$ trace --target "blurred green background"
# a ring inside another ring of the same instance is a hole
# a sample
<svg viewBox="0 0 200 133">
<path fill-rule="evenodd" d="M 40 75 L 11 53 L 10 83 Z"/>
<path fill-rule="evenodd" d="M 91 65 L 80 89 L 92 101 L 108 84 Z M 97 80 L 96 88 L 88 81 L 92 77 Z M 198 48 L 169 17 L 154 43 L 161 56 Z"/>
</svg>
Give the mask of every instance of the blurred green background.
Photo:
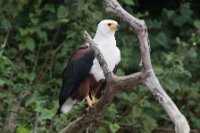
<svg viewBox="0 0 200 133">
<path fill-rule="evenodd" d="M 118 21 L 122 28 L 116 34 L 117 45 L 121 50 L 122 61 L 117 73 L 117 75 L 125 75 L 139 71 L 140 55 L 139 47 L 137 38 L 123 21 L 111 14 L 105 12 L 105 5 L 104 1 L 98 0 L 0 0 L 0 105 L 0 132 L 5 133 L 14 131 L 17 133 L 51 133 L 60 131 L 70 121 L 76 118 L 82 114 L 85 107 L 84 104 L 75 106 L 69 114 L 62 114 L 60 118 L 54 116 L 58 106 L 58 101 L 61 85 L 61 74 L 71 55 L 75 49 L 85 42 L 82 35 L 85 29 L 93 36 L 95 33 L 97 25 L 102 19 L 110 18 Z M 163 87 L 176 104 L 182 113 L 186 116 L 193 131 L 200 129 L 200 71 L 200 2 L 197 0 L 119 0 L 122 6 L 130 13 L 137 17 L 145 20 L 148 28 L 151 47 L 151 54 L 153 67 Z M 144 86 L 140 86 L 135 89 L 127 92 L 119 92 L 105 114 L 105 118 L 96 123 L 96 127 L 92 132 L 101 133 L 152 133 L 172 132 L 174 126 L 167 115 L 149 91 Z M 12 124 L 8 122 L 8 118 L 15 118 L 16 129 L 12 128 Z M 23 93 L 29 94 L 26 97 L 22 98 Z"/>
</svg>

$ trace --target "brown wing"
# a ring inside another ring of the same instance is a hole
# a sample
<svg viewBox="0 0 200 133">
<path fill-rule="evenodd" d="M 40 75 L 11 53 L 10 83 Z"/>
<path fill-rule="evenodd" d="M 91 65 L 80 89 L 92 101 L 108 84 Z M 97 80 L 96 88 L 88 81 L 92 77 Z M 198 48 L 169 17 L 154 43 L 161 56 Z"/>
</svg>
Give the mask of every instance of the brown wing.
<svg viewBox="0 0 200 133">
<path fill-rule="evenodd" d="M 59 101 L 60 106 L 58 110 L 58 114 L 60 111 L 60 109 L 65 101 L 75 93 L 79 90 L 80 85 L 85 81 L 89 74 L 91 68 L 93 64 L 94 56 L 94 52 L 89 46 L 85 45 L 83 45 L 75 51 L 65 69 L 64 68 L 63 77 L 63 82 L 61 91 Z M 77 95 L 80 95 L 78 92 Z M 82 97 L 80 96 L 75 96 L 78 97 Z M 83 94 L 81 94 L 81 95 L 85 95 Z M 82 91 L 81 93 L 83 93 Z"/>
</svg>

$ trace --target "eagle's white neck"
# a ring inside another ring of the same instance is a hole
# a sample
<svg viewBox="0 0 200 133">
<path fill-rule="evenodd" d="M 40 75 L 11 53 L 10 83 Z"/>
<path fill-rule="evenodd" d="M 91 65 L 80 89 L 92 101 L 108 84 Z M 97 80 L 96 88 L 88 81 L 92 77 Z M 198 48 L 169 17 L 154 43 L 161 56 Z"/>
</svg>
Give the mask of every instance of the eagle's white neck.
<svg viewBox="0 0 200 133">
<path fill-rule="evenodd" d="M 112 46 L 112 47 L 115 46 L 116 46 L 116 44 L 115 35 L 114 37 L 115 33 L 114 31 L 112 32 L 102 32 L 98 30 L 97 29 L 96 35 L 95 33 L 94 39 L 93 39 L 96 44 L 97 42 L 97 45 L 101 47 L 103 45 L 107 47 Z"/>
<path fill-rule="evenodd" d="M 110 37 L 114 37 L 115 33 L 115 31 L 111 31 L 103 32 L 101 30 L 97 29 L 95 36 L 96 37 L 107 37 L 105 38 Z"/>
<path fill-rule="evenodd" d="M 99 32 L 101 31 L 97 32 L 93 40 L 97 45 L 98 48 L 102 53 L 106 62 L 107 62 L 108 66 L 108 68 L 112 71 L 114 70 L 115 66 L 119 63 L 121 58 L 120 57 L 120 52 L 118 48 L 116 46 L 116 42 L 114 34 L 116 32 Z M 102 79 L 105 79 L 103 72 L 96 58 L 93 62 L 93 65 L 90 72 L 95 78 L 97 82 L 98 81 Z"/>
</svg>

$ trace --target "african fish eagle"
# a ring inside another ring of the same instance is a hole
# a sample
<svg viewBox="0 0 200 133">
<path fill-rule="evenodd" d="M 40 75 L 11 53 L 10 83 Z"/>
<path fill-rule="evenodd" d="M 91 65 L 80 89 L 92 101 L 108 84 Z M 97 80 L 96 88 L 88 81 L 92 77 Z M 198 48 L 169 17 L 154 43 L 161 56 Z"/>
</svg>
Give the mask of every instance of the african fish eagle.
<svg viewBox="0 0 200 133">
<path fill-rule="evenodd" d="M 94 54 L 94 50 L 89 47 L 91 46 L 86 45 L 82 45 L 75 51 L 64 70 L 63 75 L 63 80 L 62 87 L 59 100 L 59 108 L 57 112 L 58 115 L 62 112 L 69 112 L 69 111 L 72 107 L 72 105 L 76 103 L 85 99 L 86 99 L 89 106 L 89 108 L 93 106 L 96 100 L 95 99 L 96 94 L 101 86 L 105 82 L 105 78 L 102 70 Z M 117 66 L 118 65 L 121 59 L 120 55 L 120 51 L 116 45 L 115 35 L 115 31 L 118 30 L 119 26 L 117 22 L 113 20 L 102 20 L 98 25 L 96 33 L 94 38 L 93 39 L 96 44 L 96 46 L 102 53 L 108 65 L 109 70 L 114 71 L 116 65 Z"/>
</svg>

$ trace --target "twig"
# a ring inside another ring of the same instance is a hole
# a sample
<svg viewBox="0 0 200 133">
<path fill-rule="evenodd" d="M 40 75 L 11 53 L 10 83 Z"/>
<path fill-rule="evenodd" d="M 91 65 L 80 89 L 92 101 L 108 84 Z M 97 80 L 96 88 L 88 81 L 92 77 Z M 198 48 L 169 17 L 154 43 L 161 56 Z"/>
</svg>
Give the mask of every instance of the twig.
<svg viewBox="0 0 200 133">
<path fill-rule="evenodd" d="M 13 106 L 12 111 L 9 116 L 8 115 L 5 119 L 5 124 L 7 129 L 9 129 L 9 131 L 13 132 L 15 129 L 17 125 L 16 121 L 18 114 L 18 110 L 20 109 L 22 100 L 29 95 L 31 94 L 27 91 L 26 92 L 22 92 L 19 96 L 19 97 L 13 99 Z"/>
<path fill-rule="evenodd" d="M 39 113 L 37 111 L 35 114 L 35 120 L 33 133 L 37 133 L 38 129 L 38 123 Z"/>
<path fill-rule="evenodd" d="M 6 46 L 9 35 L 9 32 L 8 32 L 4 40 L 4 41 L 0 46 L 0 59 L 2 57 L 4 50 Z"/>
</svg>

